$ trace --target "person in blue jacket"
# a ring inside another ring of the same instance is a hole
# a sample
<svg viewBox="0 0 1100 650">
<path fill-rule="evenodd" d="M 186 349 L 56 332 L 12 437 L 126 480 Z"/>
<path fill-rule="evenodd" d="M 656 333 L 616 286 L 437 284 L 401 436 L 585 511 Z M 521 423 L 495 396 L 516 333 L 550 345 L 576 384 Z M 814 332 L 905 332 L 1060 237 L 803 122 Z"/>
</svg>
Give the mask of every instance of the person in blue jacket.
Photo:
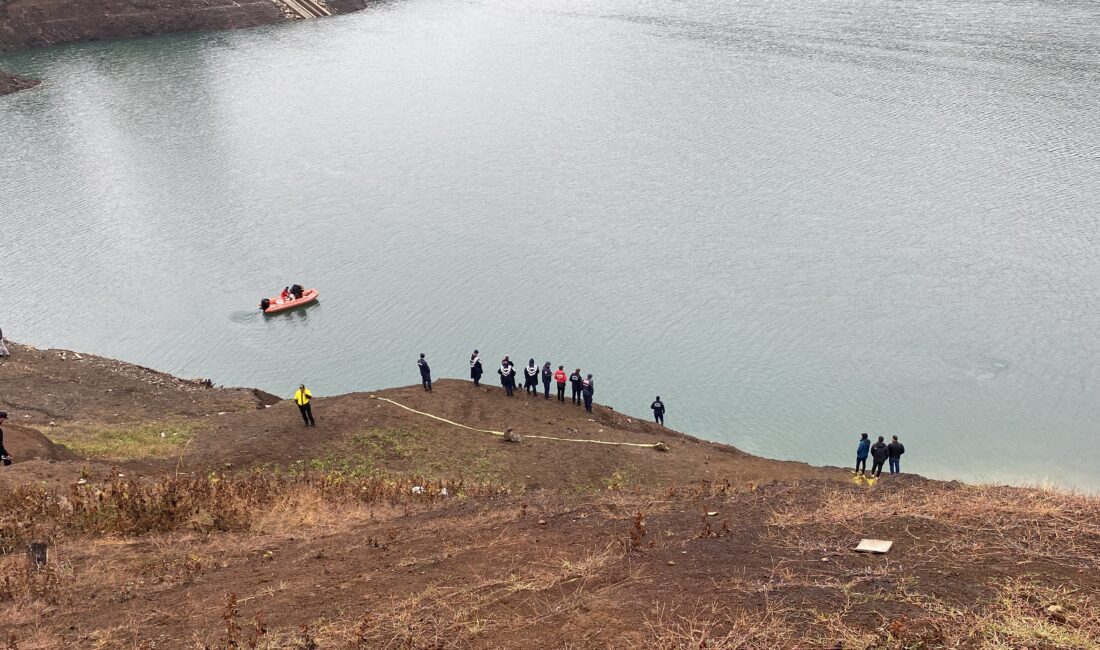
<svg viewBox="0 0 1100 650">
<path fill-rule="evenodd" d="M 856 466 L 856 473 L 866 473 L 866 462 L 868 457 L 871 444 L 867 433 L 862 433 L 857 447 Z"/>
</svg>

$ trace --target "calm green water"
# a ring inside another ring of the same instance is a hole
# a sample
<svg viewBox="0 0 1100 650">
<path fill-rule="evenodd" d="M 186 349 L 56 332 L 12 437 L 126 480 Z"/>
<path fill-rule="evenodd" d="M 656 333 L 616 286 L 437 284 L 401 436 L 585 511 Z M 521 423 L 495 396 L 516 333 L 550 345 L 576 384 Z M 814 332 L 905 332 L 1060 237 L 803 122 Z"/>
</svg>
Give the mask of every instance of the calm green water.
<svg viewBox="0 0 1100 650">
<path fill-rule="evenodd" d="M 321 394 L 416 383 L 415 357 L 425 351 L 437 375 L 466 376 L 469 351 L 478 346 L 490 365 L 504 354 L 583 367 L 597 377 L 597 400 L 642 417 L 657 392 L 666 399 L 669 426 L 768 456 L 841 466 L 852 461 L 857 433 L 899 434 L 909 449 L 902 468 L 936 477 L 1023 482 L 1047 481 L 1100 490 L 1100 259 L 1100 38 L 1100 4 L 1087 0 L 885 2 L 862 0 L 803 3 L 617 0 L 406 0 L 351 16 L 236 33 L 177 36 L 34 51 L 0 59 L 2 67 L 48 79 L 40 90 L 0 99 L 0 326 L 14 340 L 97 352 L 170 371 L 289 394 L 301 380 Z M 261 296 L 296 281 L 321 288 L 322 304 L 308 310 L 265 320 L 253 308 Z"/>
</svg>

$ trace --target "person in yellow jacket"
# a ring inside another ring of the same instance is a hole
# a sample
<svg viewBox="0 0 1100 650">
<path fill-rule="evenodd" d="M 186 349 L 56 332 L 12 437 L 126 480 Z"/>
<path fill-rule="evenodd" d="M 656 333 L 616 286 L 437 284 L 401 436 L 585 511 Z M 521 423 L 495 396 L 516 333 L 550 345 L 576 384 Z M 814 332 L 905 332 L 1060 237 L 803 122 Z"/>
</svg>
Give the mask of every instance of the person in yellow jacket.
<svg viewBox="0 0 1100 650">
<path fill-rule="evenodd" d="M 312 393 L 302 383 L 294 395 L 294 399 L 301 413 L 305 426 L 315 426 L 315 422 L 311 408 Z"/>
</svg>

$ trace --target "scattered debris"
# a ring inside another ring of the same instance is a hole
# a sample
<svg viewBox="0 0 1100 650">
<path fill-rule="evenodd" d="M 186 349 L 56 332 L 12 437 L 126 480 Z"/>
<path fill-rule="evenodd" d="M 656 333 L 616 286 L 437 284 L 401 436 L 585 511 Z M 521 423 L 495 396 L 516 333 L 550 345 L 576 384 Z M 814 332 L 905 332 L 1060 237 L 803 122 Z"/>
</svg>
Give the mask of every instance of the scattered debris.
<svg viewBox="0 0 1100 650">
<path fill-rule="evenodd" d="M 520 435 L 515 433 L 511 427 L 506 428 L 502 439 L 506 442 L 515 443 L 520 443 L 522 439 Z"/>
</svg>

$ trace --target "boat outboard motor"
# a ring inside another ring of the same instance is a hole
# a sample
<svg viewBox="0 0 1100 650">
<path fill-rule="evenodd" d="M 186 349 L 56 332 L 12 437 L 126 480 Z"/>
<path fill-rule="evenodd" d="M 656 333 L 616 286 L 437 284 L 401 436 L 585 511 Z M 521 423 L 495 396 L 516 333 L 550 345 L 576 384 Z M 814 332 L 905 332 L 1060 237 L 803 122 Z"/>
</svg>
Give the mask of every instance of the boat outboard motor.
<svg viewBox="0 0 1100 650">
<path fill-rule="evenodd" d="M 260 301 L 260 310 L 266 312 L 270 305 L 270 299 L 265 298 Z"/>
</svg>

